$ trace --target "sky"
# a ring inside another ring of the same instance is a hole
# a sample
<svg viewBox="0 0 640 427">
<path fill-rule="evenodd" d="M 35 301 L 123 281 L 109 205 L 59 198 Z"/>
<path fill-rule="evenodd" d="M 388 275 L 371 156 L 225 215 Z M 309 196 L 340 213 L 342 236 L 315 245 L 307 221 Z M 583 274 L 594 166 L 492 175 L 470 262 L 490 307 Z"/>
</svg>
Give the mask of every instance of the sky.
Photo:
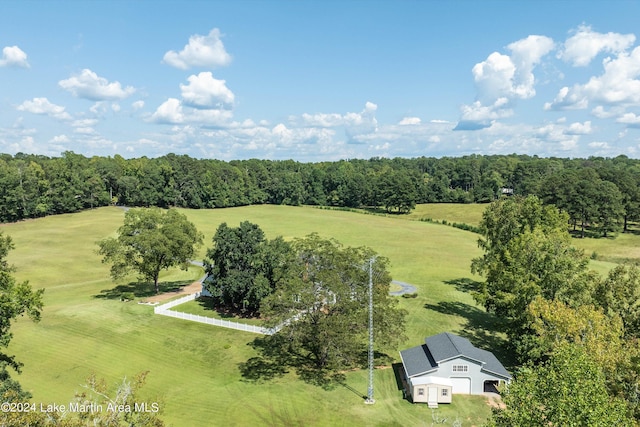
<svg viewBox="0 0 640 427">
<path fill-rule="evenodd" d="M 249 1 L 118 1 L 30 1 L 4 0 L 0 2 L 0 153 L 23 153 L 58 156 L 67 150 L 88 156 L 156 157 L 171 153 L 214 159 L 292 159 L 305 162 L 374 157 L 432 157 L 518 153 L 548 157 L 627 156 L 640 159 L 640 1 L 544 1 L 277 0 Z"/>
</svg>

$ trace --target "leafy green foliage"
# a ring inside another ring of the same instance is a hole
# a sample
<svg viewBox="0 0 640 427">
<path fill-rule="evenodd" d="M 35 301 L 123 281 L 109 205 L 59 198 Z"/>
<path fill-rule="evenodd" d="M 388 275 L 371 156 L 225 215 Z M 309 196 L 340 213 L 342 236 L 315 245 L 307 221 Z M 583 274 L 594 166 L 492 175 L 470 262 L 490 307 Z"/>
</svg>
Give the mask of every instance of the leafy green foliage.
<svg viewBox="0 0 640 427">
<path fill-rule="evenodd" d="M 150 209 L 133 209 L 126 211 L 124 223 L 118 230 L 118 237 L 105 239 L 99 242 L 99 254 L 103 256 L 102 263 L 111 263 L 111 275 L 114 280 L 121 278 L 134 271 L 140 274 L 141 279 L 153 282 L 157 293 L 159 289 L 158 282 L 160 271 L 172 267 L 179 266 L 186 270 L 190 261 L 195 255 L 196 248 L 202 244 L 203 237 L 192 223 L 188 221 L 186 216 L 173 209 L 163 211 L 157 208 Z"/>
<path fill-rule="evenodd" d="M 16 393 L 10 391 L 0 395 L 4 402 L 10 402 L 25 410 L 5 411 L 0 412 L 0 426 L 60 427 L 84 427 L 89 426 L 122 427 L 134 426 L 139 427 L 164 427 L 164 423 L 159 417 L 161 407 L 159 402 L 150 402 L 139 397 L 139 390 L 144 386 L 148 372 L 141 372 L 131 380 L 124 378 L 114 391 L 110 390 L 104 379 L 98 379 L 95 375 L 91 375 L 82 387 L 84 391 L 76 393 L 74 400 L 67 404 L 63 404 L 67 410 L 62 410 L 39 403 L 34 403 Z"/>
<path fill-rule="evenodd" d="M 0 232 L 0 348 L 7 348 L 12 337 L 10 330 L 12 322 L 17 318 L 26 314 L 34 321 L 38 321 L 43 307 L 42 297 L 44 289 L 33 291 L 28 282 L 18 283 L 13 276 L 14 268 L 7 261 L 7 257 L 10 250 L 14 249 L 14 245 L 10 236 L 6 236 Z M 20 365 L 13 357 L 0 352 L 0 361 L 3 371 L 6 364 L 17 370 L 19 369 Z"/>
<path fill-rule="evenodd" d="M 272 337 L 266 338 L 262 344 L 262 357 L 272 361 L 275 357 L 286 366 L 295 366 L 301 374 L 315 373 L 316 377 L 324 378 L 324 373 L 336 372 L 361 364 L 366 356 L 368 313 L 369 260 L 375 259 L 371 267 L 373 272 L 374 329 L 377 351 L 394 348 L 403 340 L 405 312 L 397 308 L 397 301 L 389 296 L 390 275 L 387 270 L 387 259 L 376 256 L 371 249 L 364 247 L 342 247 L 337 241 L 321 239 L 317 234 L 312 234 L 303 239 L 296 239 L 293 243 L 296 258 L 289 277 L 278 283 L 275 292 L 263 301 L 262 311 L 270 326 L 278 326 L 283 329 Z"/>
<path fill-rule="evenodd" d="M 590 305 L 583 305 L 573 308 L 559 301 L 551 301 L 538 297 L 528 306 L 527 310 L 532 320 L 532 328 L 535 332 L 538 344 L 536 354 L 532 355 L 532 360 L 550 356 L 557 348 L 567 344 L 573 344 L 578 345 L 584 349 L 609 378 L 613 375 L 624 355 L 623 342 L 624 329 L 621 320 L 618 316 L 609 317 L 600 310 Z"/>
<path fill-rule="evenodd" d="M 523 199 L 517 197 L 494 202 L 485 211 L 480 226 L 483 236 L 477 243 L 486 252 L 483 256 L 472 261 L 472 271 L 487 277 L 475 294 L 477 300 L 488 310 L 504 320 L 511 345 L 521 359 L 526 360 L 531 349 L 531 333 L 526 313 L 530 303 L 539 296 L 549 300 L 558 300 L 574 306 L 589 303 L 596 276 L 587 269 L 588 260 L 583 253 L 570 245 L 570 238 L 565 229 L 566 217 L 551 206 L 544 206 L 534 195 Z"/>
<path fill-rule="evenodd" d="M 280 237 L 270 241 L 265 239 L 264 233 L 258 225 L 245 221 L 235 228 L 229 227 L 226 223 L 222 223 L 218 228 L 213 238 L 214 246 L 207 251 L 205 266 L 208 276 L 205 285 L 215 299 L 222 305 L 253 315 L 259 311 L 261 302 L 265 297 L 272 293 L 276 285 L 286 274 L 292 255 L 290 246 Z"/>
<path fill-rule="evenodd" d="M 507 427 L 520 426 L 564 426 L 568 427 L 593 426 L 633 425 L 627 414 L 627 408 L 623 400 L 611 397 L 607 391 L 604 375 L 592 357 L 582 347 L 575 345 L 564 345 L 556 350 L 548 362 L 541 365 L 528 365 L 521 369 L 505 390 L 503 397 L 506 408 L 495 410 L 490 425 Z"/>
<path fill-rule="evenodd" d="M 640 269 L 636 266 L 629 266 L 619 265 L 609 272 L 608 277 L 597 286 L 594 295 L 595 300 L 599 306 L 603 308 L 606 313 L 610 315 L 618 315 L 622 320 L 626 337 L 640 338 Z"/>
</svg>

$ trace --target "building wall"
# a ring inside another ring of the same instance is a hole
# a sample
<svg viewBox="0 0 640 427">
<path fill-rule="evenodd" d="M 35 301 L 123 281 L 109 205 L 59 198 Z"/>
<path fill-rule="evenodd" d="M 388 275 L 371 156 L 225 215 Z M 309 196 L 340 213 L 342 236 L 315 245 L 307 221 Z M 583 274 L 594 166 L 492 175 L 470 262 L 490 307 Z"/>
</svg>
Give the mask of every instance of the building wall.
<svg viewBox="0 0 640 427">
<path fill-rule="evenodd" d="M 482 371 L 481 370 L 481 365 L 474 361 L 469 360 L 465 358 L 460 357 L 446 362 L 440 363 L 437 372 L 432 374 L 440 377 L 449 378 L 469 378 L 471 382 L 471 394 L 482 394 L 484 391 L 484 382 L 487 380 L 503 380 L 503 379 Z M 463 366 L 467 367 L 465 373 L 458 368 L 454 371 L 454 366 L 458 367 Z"/>
<path fill-rule="evenodd" d="M 447 386 L 435 384 L 427 384 L 425 385 L 416 385 L 411 388 L 411 393 L 412 399 L 414 403 L 428 403 L 428 398 L 429 388 L 432 387 L 437 389 L 437 403 L 452 403 L 452 391 L 450 386 Z M 420 389 L 423 389 L 423 394 L 420 394 Z M 443 396 L 443 390 L 445 391 Z"/>
</svg>

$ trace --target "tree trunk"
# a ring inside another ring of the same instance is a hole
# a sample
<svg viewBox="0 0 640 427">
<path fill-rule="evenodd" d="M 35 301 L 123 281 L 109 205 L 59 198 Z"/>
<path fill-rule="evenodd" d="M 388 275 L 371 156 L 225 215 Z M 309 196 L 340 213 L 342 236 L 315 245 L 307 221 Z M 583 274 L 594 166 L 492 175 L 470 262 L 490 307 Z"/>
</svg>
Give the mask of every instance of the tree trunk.
<svg viewBox="0 0 640 427">
<path fill-rule="evenodd" d="M 154 276 L 154 284 L 156 296 L 159 292 L 159 272 L 157 272 Z"/>
<path fill-rule="evenodd" d="M 623 218 L 624 220 L 623 233 L 626 233 L 628 230 L 628 215 L 624 215 Z"/>
</svg>

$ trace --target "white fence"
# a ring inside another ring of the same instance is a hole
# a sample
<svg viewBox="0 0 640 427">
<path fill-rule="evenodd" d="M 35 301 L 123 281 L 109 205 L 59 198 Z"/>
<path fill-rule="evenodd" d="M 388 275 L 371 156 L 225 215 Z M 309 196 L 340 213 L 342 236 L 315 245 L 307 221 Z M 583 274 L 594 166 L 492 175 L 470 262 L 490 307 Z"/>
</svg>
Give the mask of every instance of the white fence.
<svg viewBox="0 0 640 427">
<path fill-rule="evenodd" d="M 188 295 L 159 306 L 154 307 L 154 313 L 167 316 L 217 326 L 243 331 L 256 333 L 266 335 L 271 335 L 277 331 L 277 329 L 269 329 L 262 327 L 226 320 L 213 318 L 170 310 L 169 309 L 176 306 L 195 299 L 200 296 L 200 292 L 194 294 Z"/>
</svg>

